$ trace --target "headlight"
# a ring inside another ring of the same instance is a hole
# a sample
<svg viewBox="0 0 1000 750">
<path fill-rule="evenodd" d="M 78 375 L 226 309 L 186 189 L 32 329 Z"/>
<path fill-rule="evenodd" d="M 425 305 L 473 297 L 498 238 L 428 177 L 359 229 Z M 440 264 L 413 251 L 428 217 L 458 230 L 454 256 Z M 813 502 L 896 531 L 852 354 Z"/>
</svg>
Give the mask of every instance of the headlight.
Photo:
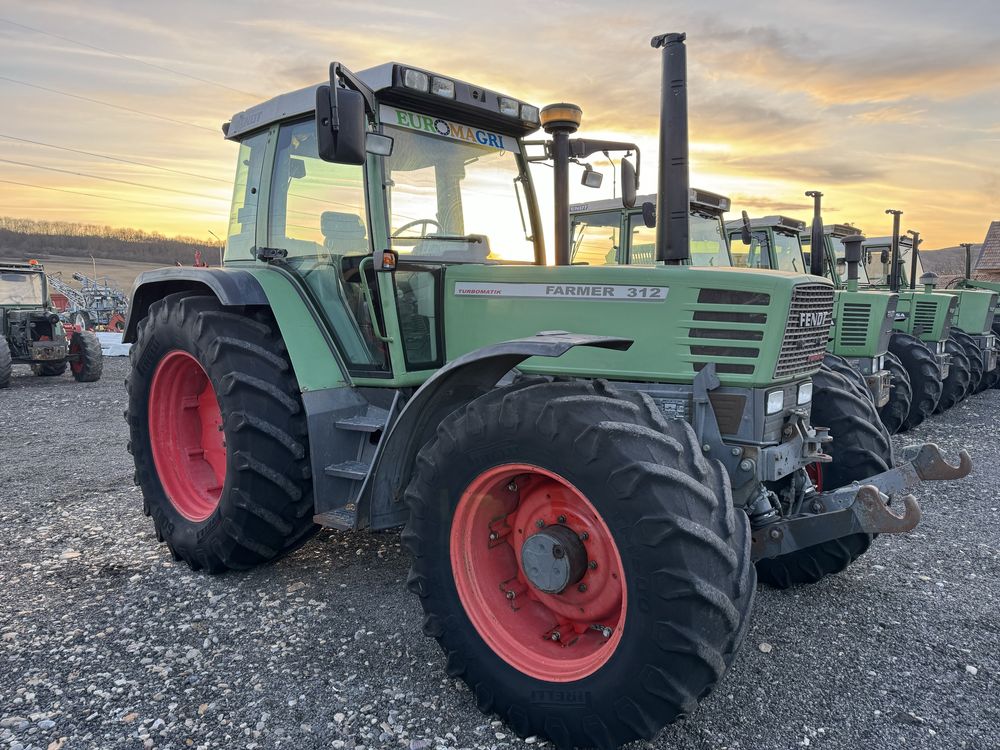
<svg viewBox="0 0 1000 750">
<path fill-rule="evenodd" d="M 876 357 L 873 363 L 873 374 L 883 369 L 884 369 L 885 359 L 883 354 L 882 356 Z"/>
<path fill-rule="evenodd" d="M 779 412 L 782 410 L 784 403 L 784 394 L 783 390 L 777 390 L 769 393 L 768 392 L 766 404 L 766 414 L 771 415 Z"/>
<path fill-rule="evenodd" d="M 502 115 L 518 117 L 520 109 L 519 103 L 515 100 L 504 97 L 499 97 L 499 110 Z"/>
<path fill-rule="evenodd" d="M 811 402 L 813 391 L 813 386 L 812 381 L 799 386 L 797 393 L 797 405 L 804 405 Z"/>
<path fill-rule="evenodd" d="M 944 354 L 946 351 L 946 341 L 938 341 L 936 345 L 936 354 Z"/>
<path fill-rule="evenodd" d="M 455 98 L 455 83 L 451 80 L 434 76 L 431 80 L 430 87 L 430 93 L 448 98 Z"/>
<path fill-rule="evenodd" d="M 534 124 L 539 124 L 539 109 L 535 106 L 524 104 L 521 108 L 521 119 Z"/>
<path fill-rule="evenodd" d="M 405 69 L 403 75 L 403 84 L 405 87 L 421 91 L 426 93 L 429 88 L 429 75 L 421 71 L 410 69 Z"/>
</svg>

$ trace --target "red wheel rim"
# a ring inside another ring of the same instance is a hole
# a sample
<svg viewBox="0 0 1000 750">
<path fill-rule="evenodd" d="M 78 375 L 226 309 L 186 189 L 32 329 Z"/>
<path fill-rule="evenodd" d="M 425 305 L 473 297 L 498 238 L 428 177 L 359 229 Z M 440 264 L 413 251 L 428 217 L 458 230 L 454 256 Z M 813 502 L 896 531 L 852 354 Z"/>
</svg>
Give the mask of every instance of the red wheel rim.
<svg viewBox="0 0 1000 750">
<path fill-rule="evenodd" d="M 459 597 L 477 632 L 501 659 L 524 674 L 549 682 L 570 682 L 590 675 L 606 663 L 620 643 L 625 620 L 627 597 L 624 571 L 618 549 L 607 525 L 585 495 L 563 477 L 529 464 L 503 464 L 483 472 L 470 483 L 458 503 L 452 523 L 450 541 L 452 569 Z M 572 530 L 585 548 L 587 564 L 583 577 L 556 594 L 542 592 L 529 581 L 522 566 L 523 542 L 541 529 L 555 525 Z"/>
<path fill-rule="evenodd" d="M 79 337 L 74 337 L 71 341 L 69 351 L 71 355 L 77 355 L 76 359 L 71 360 L 70 365 L 71 371 L 75 374 L 79 374 L 83 369 L 84 364 L 81 353 L 82 349 L 79 342 Z"/>
<path fill-rule="evenodd" d="M 226 475 L 226 450 L 221 412 L 214 389 L 204 369 L 195 357 L 184 351 L 172 350 L 160 361 L 153 376 L 149 397 L 149 430 L 154 464 L 167 498 L 181 515 L 194 522 L 203 521 L 213 513 L 219 502 Z"/>
</svg>

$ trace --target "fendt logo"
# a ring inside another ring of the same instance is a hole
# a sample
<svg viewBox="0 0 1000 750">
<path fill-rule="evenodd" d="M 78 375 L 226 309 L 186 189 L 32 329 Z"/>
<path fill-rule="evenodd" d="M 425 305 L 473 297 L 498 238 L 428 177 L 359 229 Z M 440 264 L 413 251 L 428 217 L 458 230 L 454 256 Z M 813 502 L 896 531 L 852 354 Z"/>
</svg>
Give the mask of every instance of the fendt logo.
<svg viewBox="0 0 1000 750">
<path fill-rule="evenodd" d="M 821 312 L 805 312 L 799 313 L 799 328 L 814 328 L 823 326 L 827 323 L 829 316 L 829 312 L 825 311 Z"/>
</svg>

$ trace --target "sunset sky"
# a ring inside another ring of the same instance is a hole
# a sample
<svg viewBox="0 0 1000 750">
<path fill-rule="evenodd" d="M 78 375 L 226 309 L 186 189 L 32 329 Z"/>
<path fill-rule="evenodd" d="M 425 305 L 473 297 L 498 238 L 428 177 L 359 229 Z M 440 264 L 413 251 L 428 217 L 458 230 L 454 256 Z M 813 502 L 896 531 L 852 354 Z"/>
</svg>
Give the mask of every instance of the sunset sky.
<svg viewBox="0 0 1000 750">
<path fill-rule="evenodd" d="M 692 185 L 731 196 L 735 210 L 810 218 L 805 189 L 824 191 L 826 220 L 857 223 L 870 236 L 889 233 L 885 207 L 904 209 L 903 227 L 921 230 L 929 249 L 982 239 L 991 219 L 1000 219 L 1000 10 L 994 0 L 947 3 L 913 0 L 819 3 L 783 1 L 694 3 L 647 0 L 630 2 L 386 3 L 339 0 L 222 3 L 177 1 L 153 5 L 122 1 L 62 2 L 0 0 L 0 215 L 108 224 L 206 238 L 224 234 L 236 148 L 222 139 L 220 125 L 234 113 L 270 96 L 321 80 L 333 58 L 356 70 L 394 59 L 485 85 L 541 105 L 554 101 L 576 101 L 584 110 L 583 134 L 637 141 L 644 149 L 642 193 L 656 190 L 655 136 L 658 125 L 659 54 L 648 47 L 651 35 L 668 31 L 688 32 Z M 598 192 L 574 184 L 573 201 L 611 197 L 611 180 Z"/>
</svg>

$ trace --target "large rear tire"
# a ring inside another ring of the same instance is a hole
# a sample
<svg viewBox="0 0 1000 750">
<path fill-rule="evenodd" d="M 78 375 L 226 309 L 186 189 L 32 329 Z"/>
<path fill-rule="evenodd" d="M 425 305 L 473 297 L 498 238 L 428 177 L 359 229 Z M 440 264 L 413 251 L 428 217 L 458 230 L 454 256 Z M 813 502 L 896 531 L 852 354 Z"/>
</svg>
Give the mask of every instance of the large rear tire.
<svg viewBox="0 0 1000 750">
<path fill-rule="evenodd" d="M 811 422 L 829 428 L 833 441 L 824 447 L 833 460 L 829 463 L 816 465 L 815 480 L 821 491 L 835 489 L 887 470 L 893 465 L 891 441 L 868 393 L 859 394 L 855 385 L 825 364 L 813 377 L 813 396 Z M 757 560 L 758 580 L 777 588 L 787 588 L 795 585 L 816 583 L 826 576 L 843 571 L 870 547 L 874 535 L 861 533 L 850 535 L 773 558 Z"/>
<path fill-rule="evenodd" d="M 912 392 L 912 398 L 909 412 L 898 431 L 903 432 L 917 426 L 933 413 L 942 392 L 943 384 L 934 354 L 923 342 L 911 335 L 895 331 L 890 338 L 889 351 L 897 357 L 909 376 Z"/>
<path fill-rule="evenodd" d="M 558 747 L 615 747 L 639 738 L 651 739 L 664 725 L 692 711 L 725 674 L 746 631 L 755 587 L 746 514 L 732 506 L 728 478 L 721 466 L 704 458 L 689 424 L 666 420 L 646 395 L 612 388 L 603 382 L 532 382 L 493 390 L 443 420 L 434 439 L 421 450 L 406 496 L 411 515 L 402 539 L 413 556 L 408 585 L 420 598 L 425 614 L 424 633 L 437 639 L 447 656 L 447 671 L 468 683 L 482 711 L 498 713 L 520 735 L 544 735 Z M 529 548 L 549 533 L 568 538 L 560 559 L 578 558 L 583 574 L 561 589 L 538 587 Z"/>
<path fill-rule="evenodd" d="M 13 369 L 12 358 L 8 342 L 5 336 L 0 335 L 0 389 L 9 387 L 11 382 Z"/>
<path fill-rule="evenodd" d="M 909 412 L 913 396 L 909 375 L 897 356 L 888 351 L 885 356 L 886 369 L 890 372 L 891 383 L 889 400 L 879 411 L 879 415 L 890 434 L 895 434 L 899 432 Z"/>
<path fill-rule="evenodd" d="M 967 357 L 969 368 L 969 384 L 966 396 L 982 391 L 981 385 L 984 375 L 983 351 L 972 337 L 960 329 L 952 328 L 951 336 L 961 345 Z"/>
<path fill-rule="evenodd" d="M 934 413 L 939 414 L 961 402 L 969 394 L 970 378 L 970 368 L 968 358 L 963 347 L 952 334 L 946 342 L 945 350 L 951 357 L 949 373 L 943 384 L 942 394 Z"/>
<path fill-rule="evenodd" d="M 158 538 L 193 569 L 211 572 L 249 568 L 275 559 L 299 546 L 317 529 L 312 520 L 313 506 L 307 430 L 299 389 L 280 335 L 269 314 L 240 314 L 224 310 L 214 297 L 173 294 L 151 305 L 148 316 L 139 322 L 137 339 L 130 351 L 132 368 L 127 380 L 130 444 L 146 512 L 153 518 Z"/>
</svg>

